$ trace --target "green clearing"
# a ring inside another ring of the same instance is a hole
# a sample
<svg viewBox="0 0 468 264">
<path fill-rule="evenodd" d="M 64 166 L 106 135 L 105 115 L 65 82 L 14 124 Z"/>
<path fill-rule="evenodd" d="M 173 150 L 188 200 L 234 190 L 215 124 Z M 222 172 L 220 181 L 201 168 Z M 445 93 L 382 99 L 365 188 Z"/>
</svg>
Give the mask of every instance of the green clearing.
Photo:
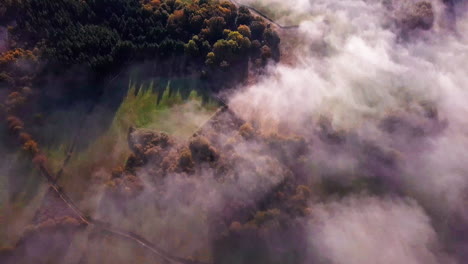
<svg viewBox="0 0 468 264">
<path fill-rule="evenodd" d="M 200 84 L 188 78 L 181 79 L 153 79 L 140 82 L 130 82 L 127 94 L 114 114 L 108 128 L 85 147 L 74 153 L 66 167 L 60 182 L 68 194 L 76 201 L 85 200 L 79 206 L 86 211 L 92 212 L 94 205 L 90 202 L 99 191 L 93 184 L 105 179 L 111 169 L 123 164 L 130 153 L 127 144 L 127 133 L 130 126 L 153 129 L 167 132 L 180 140 L 187 140 L 197 128 L 209 119 L 218 108 L 218 104 L 200 95 L 194 89 Z M 5 158 L 0 179 L 0 247 L 12 245 L 21 235 L 24 229 L 30 222 L 41 202 L 46 190 L 47 186 L 24 153 L 19 151 Z M 48 157 L 51 170 L 55 172 L 60 168 L 66 156 L 67 151 L 76 133 L 76 128 L 82 125 L 73 120 L 83 120 L 77 116 L 84 113 L 83 109 L 79 109 L 69 112 L 57 113 L 53 118 L 51 123 L 44 127 L 44 134 L 49 134 L 46 144 L 42 144 L 43 149 Z M 22 190 L 12 196 L 8 182 L 15 178 L 21 181 Z"/>
<path fill-rule="evenodd" d="M 154 79 L 141 82 L 130 82 L 128 91 L 126 96 L 115 113 L 110 126 L 98 137 L 85 148 L 73 154 L 64 171 L 60 183 L 71 196 L 78 201 L 83 199 L 87 200 L 97 191 L 93 188 L 92 183 L 104 181 L 113 168 L 123 165 L 126 158 L 130 153 L 127 143 L 127 135 L 129 127 L 145 128 L 163 131 L 180 140 L 187 140 L 198 127 L 208 120 L 213 113 L 218 109 L 218 104 L 205 98 L 197 93 L 193 88 L 195 84 L 193 80 L 188 79 Z M 54 171 L 58 171 L 65 158 L 65 154 L 71 142 L 64 142 L 57 146 L 47 149 L 50 165 Z M 82 207 L 86 210 L 93 211 L 86 202 Z"/>
</svg>

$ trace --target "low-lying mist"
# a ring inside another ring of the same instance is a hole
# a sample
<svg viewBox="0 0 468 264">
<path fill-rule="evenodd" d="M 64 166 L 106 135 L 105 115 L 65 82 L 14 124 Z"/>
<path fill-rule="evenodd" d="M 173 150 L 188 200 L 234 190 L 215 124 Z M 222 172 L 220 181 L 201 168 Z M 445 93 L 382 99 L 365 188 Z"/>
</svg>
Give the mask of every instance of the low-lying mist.
<svg viewBox="0 0 468 264">
<path fill-rule="evenodd" d="M 119 141 L 119 153 L 131 152 L 124 164 L 110 171 L 106 168 L 93 167 L 88 187 L 78 204 L 93 218 L 140 235 L 175 256 L 211 263 L 331 263 L 335 264 L 448 263 L 464 263 L 468 256 L 468 212 L 465 207 L 467 200 L 468 98 L 468 6 L 464 1 L 420 0 L 296 0 L 285 2 L 277 0 L 241 0 L 244 4 L 270 7 L 270 14 L 277 5 L 288 20 L 296 14 L 301 17 L 298 28 L 286 29 L 271 25 L 280 34 L 282 45 L 295 48 L 283 51 L 281 62 L 267 66 L 266 73 L 257 80 L 220 94 L 227 106 L 221 108 L 191 136 L 185 139 L 186 132 L 175 131 L 186 118 L 193 121 L 186 131 L 201 123 L 213 112 L 197 104 L 173 108 L 174 114 L 161 107 L 145 106 L 151 93 L 144 93 L 123 107 L 128 111 L 128 118 L 118 128 L 121 133 L 135 119 L 144 117 L 167 126 L 149 125 L 129 129 L 126 140 L 129 150 Z M 89 228 L 80 240 L 66 250 L 68 258 L 78 263 L 112 263 L 118 259 L 137 259 L 133 248 L 95 236 Z M 96 248 L 113 249 L 112 244 L 123 249 L 107 260 Z M 70 192 L 81 178 L 77 178 L 65 189 Z M 143 114 L 148 108 L 161 118 Z M 77 247 L 84 248 L 82 256 L 75 252 Z M 155 131 L 163 127 L 170 131 Z M 116 152 L 114 147 L 105 148 Z"/>
<path fill-rule="evenodd" d="M 380 148 L 391 150 L 397 157 L 397 167 L 391 171 L 378 167 L 374 177 L 388 177 L 394 182 L 400 196 L 410 199 L 410 203 L 387 198 L 366 197 L 335 200 L 311 206 L 313 211 L 318 205 L 316 220 L 310 222 L 312 245 L 330 263 L 450 263 L 434 256 L 440 247 L 449 248 L 462 262 L 465 257 L 467 217 L 465 210 L 467 181 L 467 144 L 466 130 L 468 70 L 465 65 L 468 60 L 468 49 L 466 4 L 462 1 L 447 3 L 435 1 L 332 1 L 309 1 L 307 8 L 313 16 L 312 20 L 301 23 L 298 32 L 303 40 L 293 54 L 298 59 L 294 65 L 271 66 L 270 74 L 258 83 L 244 88 L 230 97 L 229 106 L 236 114 L 267 132 L 280 131 L 314 138 L 315 128 L 322 127 L 325 119 L 327 129 L 343 134 L 347 143 L 329 152 L 314 140 L 310 155 L 336 170 L 345 170 L 359 174 L 365 173 L 356 170 L 356 164 L 363 162 L 370 164 L 357 150 L 357 146 L 371 142 Z M 302 6 L 304 1 L 298 1 L 294 6 Z"/>
</svg>

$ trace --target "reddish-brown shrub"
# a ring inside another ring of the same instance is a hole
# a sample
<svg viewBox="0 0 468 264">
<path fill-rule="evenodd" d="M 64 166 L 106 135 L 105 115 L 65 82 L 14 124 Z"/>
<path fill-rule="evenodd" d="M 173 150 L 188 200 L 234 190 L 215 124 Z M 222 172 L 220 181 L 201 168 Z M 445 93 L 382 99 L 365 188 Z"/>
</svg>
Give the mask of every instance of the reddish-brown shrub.
<svg viewBox="0 0 468 264">
<path fill-rule="evenodd" d="M 29 153 L 34 156 L 38 153 L 39 153 L 39 148 L 37 142 L 35 142 L 35 141 L 31 139 L 27 141 L 23 144 L 23 149 Z"/>
<path fill-rule="evenodd" d="M 27 133 L 23 132 L 21 132 L 18 137 L 21 143 L 22 144 L 23 144 L 32 139 L 31 135 Z"/>
<path fill-rule="evenodd" d="M 8 116 L 7 118 L 7 122 L 8 128 L 11 132 L 15 133 L 15 134 L 20 132 L 24 128 L 24 124 L 18 117 L 14 116 Z"/>
</svg>

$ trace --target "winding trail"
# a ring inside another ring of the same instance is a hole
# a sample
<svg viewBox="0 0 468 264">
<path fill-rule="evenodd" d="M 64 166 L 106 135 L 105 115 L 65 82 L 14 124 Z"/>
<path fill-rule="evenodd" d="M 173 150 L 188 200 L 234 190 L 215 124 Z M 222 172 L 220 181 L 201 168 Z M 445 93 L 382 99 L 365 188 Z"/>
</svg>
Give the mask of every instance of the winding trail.
<svg viewBox="0 0 468 264">
<path fill-rule="evenodd" d="M 132 232 L 124 230 L 114 227 L 109 223 L 94 219 L 91 217 L 84 214 L 67 194 L 63 191 L 62 187 L 58 185 L 55 179 L 46 167 L 42 163 L 39 167 L 41 173 L 47 180 L 49 185 L 52 189 L 67 206 L 75 213 L 79 220 L 81 220 L 83 224 L 94 227 L 97 229 L 111 234 L 134 242 L 147 249 L 159 257 L 170 263 L 193 264 L 207 264 L 207 263 L 194 260 L 177 257 L 170 254 L 164 250 L 158 247 L 153 243 L 147 240 L 141 236 Z"/>
<path fill-rule="evenodd" d="M 295 25 L 285 26 L 280 24 L 269 17 L 261 11 L 251 6 L 239 3 L 237 0 L 228 0 L 232 3 L 238 8 L 243 6 L 244 7 L 245 7 L 250 10 L 249 11 L 255 15 L 259 16 L 268 21 L 272 24 L 278 29 L 284 30 L 297 29 L 299 28 L 299 25 Z"/>
</svg>

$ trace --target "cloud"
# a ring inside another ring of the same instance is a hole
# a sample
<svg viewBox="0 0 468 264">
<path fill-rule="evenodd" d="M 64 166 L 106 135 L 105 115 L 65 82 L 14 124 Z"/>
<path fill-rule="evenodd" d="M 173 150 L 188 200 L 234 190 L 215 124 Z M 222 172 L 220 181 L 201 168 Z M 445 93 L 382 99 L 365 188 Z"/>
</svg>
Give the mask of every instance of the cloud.
<svg viewBox="0 0 468 264">
<path fill-rule="evenodd" d="M 452 263 L 448 258 L 438 251 L 437 236 L 431 226 L 430 219 L 414 201 L 398 199 L 381 199 L 370 197 L 352 197 L 343 201 L 337 202 L 332 202 L 315 206 L 314 220 L 310 222 L 310 240 L 315 252 L 324 263 L 347 264 L 380 264 L 403 263 L 411 264 L 422 263 Z"/>
<path fill-rule="evenodd" d="M 397 5 L 402 1 L 393 1 L 394 8 L 390 9 L 378 1 L 314 1 L 310 11 L 317 15 L 315 19 L 302 23 L 298 34 L 302 35 L 303 45 L 295 51 L 301 59 L 294 65 L 279 65 L 270 69 L 270 74 L 259 82 L 237 92 L 230 98 L 229 105 L 242 118 L 258 124 L 265 130 L 274 131 L 281 125 L 298 134 L 309 135 L 314 132 L 309 128 L 323 116 L 329 117 L 333 126 L 375 140 L 381 145 L 395 148 L 403 154 L 406 160 L 406 172 L 416 192 L 421 191 L 432 197 L 437 193 L 447 197 L 447 207 L 467 185 L 463 172 L 468 168 L 464 164 L 465 156 L 460 150 L 468 146 L 466 135 L 467 94 L 468 72 L 464 66 L 468 60 L 468 38 L 460 33 L 466 28 L 468 18 L 465 14 L 458 16 L 455 30 L 445 28 L 442 22 L 430 30 L 414 30 L 410 39 L 401 39 L 401 33 L 393 19 L 394 15 L 403 5 Z M 410 123 L 417 124 L 426 121 L 425 106 L 428 102 L 436 107 L 438 122 L 447 124 L 447 128 L 437 136 L 428 136 L 416 141 L 398 134 L 383 133 L 379 127 L 382 121 L 390 115 L 414 115 Z M 432 1 L 436 16 L 442 16 L 445 9 L 441 3 Z M 407 147 L 420 148 L 416 143 L 424 145 L 424 151 L 416 152 Z M 319 51 L 310 48 L 319 45 L 324 45 Z M 412 140 L 403 144 L 400 142 Z"/>
<path fill-rule="evenodd" d="M 366 142 L 372 142 L 381 148 L 394 149 L 399 156 L 398 169 L 390 175 L 402 193 L 415 199 L 411 202 L 365 199 L 355 199 L 333 207 L 333 214 L 323 207 L 321 213 L 326 220 L 318 239 L 325 241 L 323 245 L 332 263 L 439 263 L 430 248 L 438 239 L 431 226 L 431 222 L 419 206 L 423 206 L 434 218 L 462 218 L 456 225 L 465 226 L 467 215 L 465 211 L 468 167 L 466 163 L 468 143 L 467 117 L 468 111 L 468 72 L 466 65 L 468 58 L 468 38 L 465 33 L 468 27 L 467 4 L 460 0 L 451 7 L 439 1 L 429 1 L 434 18 L 432 26 L 413 26 L 428 21 L 414 6 L 424 1 L 398 1 L 320 0 L 310 2 L 308 9 L 313 18 L 302 22 L 297 32 L 301 41 L 296 48 L 283 56 L 298 58 L 295 63 L 271 66 L 269 74 L 258 82 L 235 92 L 228 101 L 231 109 L 244 119 L 256 124 L 265 132 L 277 131 L 286 128 L 289 132 L 316 139 L 316 128 L 323 115 L 331 121 L 331 127 L 353 136 L 352 145 L 357 146 Z M 353 172 L 357 161 L 361 163 L 358 148 L 343 148 L 338 151 L 340 156 L 356 162 L 343 163 Z M 323 150 L 320 142 L 313 147 L 316 159 L 332 165 L 338 155 Z M 396 133 L 382 129 L 382 123 L 392 116 L 396 117 Z M 436 226 L 437 231 L 467 227 Z M 409 126 L 413 132 L 401 132 Z M 340 242 L 339 231 L 346 241 Z M 411 27 L 404 25 L 413 20 Z M 389 254 L 382 250 L 389 248 Z M 293 2 L 299 6 L 303 2 Z M 355 244 L 352 237 L 357 237 Z"/>
</svg>

